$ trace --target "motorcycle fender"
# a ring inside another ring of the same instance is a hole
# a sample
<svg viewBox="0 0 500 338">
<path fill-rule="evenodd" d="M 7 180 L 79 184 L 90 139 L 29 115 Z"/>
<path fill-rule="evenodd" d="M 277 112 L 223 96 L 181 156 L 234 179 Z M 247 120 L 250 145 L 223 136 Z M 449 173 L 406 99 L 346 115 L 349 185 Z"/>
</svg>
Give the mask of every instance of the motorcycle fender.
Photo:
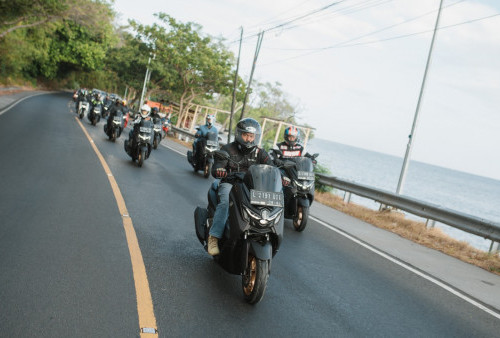
<svg viewBox="0 0 500 338">
<path fill-rule="evenodd" d="M 255 241 L 251 240 L 249 242 L 250 246 L 249 247 L 249 252 L 251 253 L 257 258 L 261 260 L 270 260 L 272 257 L 272 244 L 269 242 L 267 242 L 263 245 Z"/>
<path fill-rule="evenodd" d="M 214 158 L 213 157 L 209 157 L 208 159 L 208 163 L 212 163 L 213 165 L 214 161 Z"/>
<path fill-rule="evenodd" d="M 309 207 L 310 205 L 310 201 L 309 199 L 304 197 L 305 198 L 299 198 L 298 200 L 298 204 L 304 207 Z"/>
</svg>

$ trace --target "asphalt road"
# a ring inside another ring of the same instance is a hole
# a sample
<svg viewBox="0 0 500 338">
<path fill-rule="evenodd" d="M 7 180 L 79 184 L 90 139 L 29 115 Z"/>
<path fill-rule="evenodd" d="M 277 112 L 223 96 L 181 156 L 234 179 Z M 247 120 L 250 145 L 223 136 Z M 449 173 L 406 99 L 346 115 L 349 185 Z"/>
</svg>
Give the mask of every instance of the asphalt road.
<svg viewBox="0 0 500 338">
<path fill-rule="evenodd" d="M 272 270 L 265 296 L 259 304 L 252 306 L 245 303 L 242 296 L 240 277 L 228 274 L 213 262 L 200 245 L 194 232 L 193 212 L 196 205 L 206 206 L 206 194 L 211 180 L 194 173 L 184 156 L 161 145 L 140 169 L 123 150 L 124 133 L 116 143 L 108 141 L 103 131 L 103 121 L 95 128 L 85 118 L 81 121 L 109 166 L 123 197 L 137 236 L 148 279 L 159 336 L 323 337 L 498 337 L 500 320 L 432 283 L 352 242 L 311 220 L 304 234 L 295 232 L 288 221 L 285 225 L 284 241 L 272 264 Z M 123 224 L 108 177 L 75 117 L 67 93 L 38 96 L 25 100 L 0 116 L 0 337 L 57 337 L 61 336 L 96 337 L 137 337 L 140 329 L 131 259 Z"/>
</svg>

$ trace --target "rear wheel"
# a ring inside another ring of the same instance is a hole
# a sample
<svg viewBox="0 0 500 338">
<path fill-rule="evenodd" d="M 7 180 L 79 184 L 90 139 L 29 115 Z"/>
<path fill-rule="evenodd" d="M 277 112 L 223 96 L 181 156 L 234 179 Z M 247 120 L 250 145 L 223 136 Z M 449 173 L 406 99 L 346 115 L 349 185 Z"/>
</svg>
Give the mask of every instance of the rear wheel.
<svg viewBox="0 0 500 338">
<path fill-rule="evenodd" d="M 309 211 L 309 208 L 298 204 L 297 209 L 297 213 L 295 217 L 293 219 L 293 224 L 296 231 L 302 232 L 305 228 L 307 224 Z"/>
<path fill-rule="evenodd" d="M 266 260 L 260 260 L 249 253 L 248 262 L 248 266 L 242 277 L 242 287 L 245 301 L 251 304 L 255 304 L 261 300 L 265 292 L 269 275 L 269 262 Z"/>
</svg>

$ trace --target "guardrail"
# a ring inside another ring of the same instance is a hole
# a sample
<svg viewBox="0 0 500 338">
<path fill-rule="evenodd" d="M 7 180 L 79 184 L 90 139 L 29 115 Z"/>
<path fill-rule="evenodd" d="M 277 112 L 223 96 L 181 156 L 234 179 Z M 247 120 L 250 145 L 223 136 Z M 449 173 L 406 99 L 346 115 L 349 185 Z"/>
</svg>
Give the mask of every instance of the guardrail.
<svg viewBox="0 0 500 338">
<path fill-rule="evenodd" d="M 344 191 L 373 200 L 384 205 L 390 206 L 433 221 L 437 221 L 451 226 L 466 232 L 477 235 L 492 241 L 490 248 L 490 252 L 499 250 L 500 234 L 500 223 L 498 223 L 456 211 L 408 197 L 352 182 L 321 174 L 316 174 L 319 183 Z"/>
<path fill-rule="evenodd" d="M 338 179 L 338 178 L 316 173 L 319 183 L 350 193 L 376 201 L 382 205 L 389 206 L 399 209 L 424 218 L 430 221 L 437 221 L 448 225 L 469 233 L 491 240 L 490 252 L 494 251 L 499 252 L 500 234 L 500 223 L 494 222 L 439 206 L 412 198 L 367 186 L 350 181 Z M 194 134 L 182 129 L 172 127 L 173 131 L 190 138 L 194 138 Z M 347 197 L 348 202 L 351 197 Z"/>
</svg>

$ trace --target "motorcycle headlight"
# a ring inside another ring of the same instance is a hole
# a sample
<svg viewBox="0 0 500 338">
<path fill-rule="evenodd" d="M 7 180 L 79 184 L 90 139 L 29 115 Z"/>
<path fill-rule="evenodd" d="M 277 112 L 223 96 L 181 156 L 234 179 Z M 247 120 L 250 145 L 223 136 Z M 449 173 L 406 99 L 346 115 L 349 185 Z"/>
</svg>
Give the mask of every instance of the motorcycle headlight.
<svg viewBox="0 0 500 338">
<path fill-rule="evenodd" d="M 139 135 L 139 138 L 142 140 L 146 141 L 150 140 L 150 136 L 145 136 Z"/>
<path fill-rule="evenodd" d="M 283 209 L 278 209 L 271 213 L 266 208 L 262 209 L 260 215 L 243 205 L 243 210 L 242 214 L 244 219 L 247 221 L 253 220 L 257 224 L 262 227 L 263 226 L 268 226 L 273 225 L 279 221 L 280 217 L 279 217 L 282 213 Z"/>
<path fill-rule="evenodd" d="M 294 180 L 295 185 L 300 189 L 303 190 L 308 190 L 313 186 L 314 182 L 315 181 L 305 181 L 302 183 L 296 180 Z"/>
</svg>

